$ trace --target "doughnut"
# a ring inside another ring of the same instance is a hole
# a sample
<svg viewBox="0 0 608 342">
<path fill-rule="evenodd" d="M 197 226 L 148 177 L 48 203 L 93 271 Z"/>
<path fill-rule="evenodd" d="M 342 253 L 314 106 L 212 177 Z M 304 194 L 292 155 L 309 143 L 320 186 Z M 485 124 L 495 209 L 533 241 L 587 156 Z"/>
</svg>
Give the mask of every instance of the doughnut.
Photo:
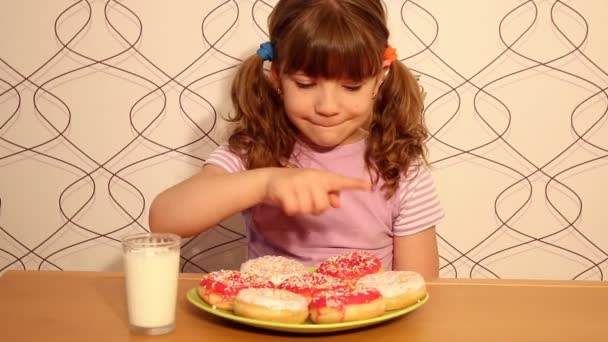
<svg viewBox="0 0 608 342">
<path fill-rule="evenodd" d="M 372 318 L 382 315 L 385 311 L 385 303 L 379 290 L 372 288 L 360 288 L 343 291 L 333 291 L 324 292 L 314 297 L 309 305 L 310 317 L 313 322 L 322 324 L 354 321 Z"/>
<path fill-rule="evenodd" d="M 297 324 L 304 323 L 309 315 L 308 306 L 308 301 L 302 296 L 282 289 L 258 288 L 248 288 L 240 291 L 236 297 L 233 304 L 233 310 L 236 315 L 249 318 L 267 321 L 285 323 Z"/>
<path fill-rule="evenodd" d="M 424 278 L 416 272 L 412 271 L 388 271 L 379 273 L 371 274 L 362 277 L 357 283 L 356 288 L 375 288 L 380 291 L 384 299 L 386 306 L 386 310 L 393 310 L 403 308 L 413 304 L 424 297 L 427 293 Z"/>
<path fill-rule="evenodd" d="M 369 274 L 380 272 L 382 268 L 381 260 L 376 256 L 368 252 L 362 251 L 356 251 L 345 254 L 331 257 L 322 262 L 318 267 L 317 272 L 342 279 L 354 286 L 357 280 L 366 275 Z"/>
<path fill-rule="evenodd" d="M 278 288 L 287 290 L 304 296 L 309 302 L 316 295 L 326 291 L 333 291 L 348 290 L 351 286 L 342 280 L 325 274 L 308 272 L 303 274 L 292 276 L 284 280 L 278 287 Z"/>
<path fill-rule="evenodd" d="M 222 270 L 209 273 L 203 276 L 199 283 L 198 290 L 199 296 L 207 303 L 221 309 L 228 310 L 232 310 L 232 304 L 235 298 L 240 291 L 246 288 L 273 288 L 274 284 L 269 279 L 265 277 L 253 274 L 244 274 L 238 271 L 230 270 Z"/>
<path fill-rule="evenodd" d="M 249 273 L 261 275 L 267 277 L 277 286 L 284 280 L 289 277 L 295 275 L 306 273 L 308 272 L 306 266 L 298 261 L 297 260 L 281 256 L 268 255 L 248 260 L 241 264 L 240 271 L 243 273 Z"/>
</svg>

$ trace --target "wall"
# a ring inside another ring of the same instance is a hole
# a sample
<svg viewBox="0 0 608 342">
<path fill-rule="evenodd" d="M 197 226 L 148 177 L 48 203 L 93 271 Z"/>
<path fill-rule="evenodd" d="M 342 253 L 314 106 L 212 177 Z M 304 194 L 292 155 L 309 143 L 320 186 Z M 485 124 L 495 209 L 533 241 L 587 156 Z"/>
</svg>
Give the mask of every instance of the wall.
<svg viewBox="0 0 608 342">
<path fill-rule="evenodd" d="M 275 1 L 60 1 L 30 1 L 0 1 L 0 103 L 0 270 L 122 270 L 119 239 L 126 234 L 146 231 L 148 206 L 158 192 L 197 171 L 208 153 L 225 139 L 225 116 L 231 110 L 226 88 L 239 61 L 266 39 L 265 19 Z M 503 278 L 606 279 L 608 243 L 606 197 L 608 190 L 607 59 L 608 3 L 602 0 L 548 1 L 497 0 L 489 1 L 387 0 L 393 43 L 401 59 L 417 73 L 427 93 L 426 116 L 432 135 L 429 142 L 434 175 L 448 216 L 438 229 L 443 277 Z M 194 272 L 237 267 L 246 255 L 242 220 L 237 215 L 206 234 L 184 242 L 182 271 Z"/>
</svg>

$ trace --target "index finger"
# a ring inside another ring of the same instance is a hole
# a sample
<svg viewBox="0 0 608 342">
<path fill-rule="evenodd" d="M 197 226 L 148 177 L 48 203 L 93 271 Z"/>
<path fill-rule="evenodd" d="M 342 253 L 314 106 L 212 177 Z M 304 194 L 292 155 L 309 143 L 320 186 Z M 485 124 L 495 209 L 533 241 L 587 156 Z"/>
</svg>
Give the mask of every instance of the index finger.
<svg viewBox="0 0 608 342">
<path fill-rule="evenodd" d="M 353 190 L 357 190 L 370 191 L 371 189 L 371 183 L 367 180 L 356 178 L 337 175 L 333 175 L 335 176 L 330 180 L 329 185 L 329 191 Z"/>
</svg>

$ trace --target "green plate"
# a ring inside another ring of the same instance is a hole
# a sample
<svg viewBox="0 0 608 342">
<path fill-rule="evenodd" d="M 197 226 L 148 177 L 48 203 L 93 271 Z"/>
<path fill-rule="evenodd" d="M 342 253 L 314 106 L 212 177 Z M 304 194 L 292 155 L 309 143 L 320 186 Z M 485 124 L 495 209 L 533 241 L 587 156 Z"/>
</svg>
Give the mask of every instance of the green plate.
<svg viewBox="0 0 608 342">
<path fill-rule="evenodd" d="M 389 311 L 380 316 L 374 318 L 363 320 L 348 322 L 328 324 L 315 324 L 308 320 L 304 323 L 300 324 L 291 324 L 266 321 L 237 316 L 231 311 L 214 308 L 202 300 L 198 295 L 197 288 L 193 288 L 188 291 L 187 296 L 188 301 L 197 307 L 213 315 L 237 322 L 247 325 L 272 330 L 304 334 L 309 333 L 326 333 L 354 329 L 380 323 L 406 314 L 418 308 L 427 302 L 429 298 L 428 294 L 418 302 L 410 306 L 401 309 Z"/>
</svg>

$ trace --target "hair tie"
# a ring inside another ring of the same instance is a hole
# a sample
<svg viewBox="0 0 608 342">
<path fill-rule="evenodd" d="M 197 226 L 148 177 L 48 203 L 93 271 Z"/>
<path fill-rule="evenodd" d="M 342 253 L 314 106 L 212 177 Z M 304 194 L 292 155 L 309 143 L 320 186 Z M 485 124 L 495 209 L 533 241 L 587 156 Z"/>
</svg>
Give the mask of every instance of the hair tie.
<svg viewBox="0 0 608 342">
<path fill-rule="evenodd" d="M 257 51 L 257 55 L 261 57 L 263 61 L 272 61 L 273 57 L 273 47 L 271 42 L 264 42 L 266 43 L 262 43 Z"/>
<path fill-rule="evenodd" d="M 386 46 L 383 56 L 383 60 L 385 61 L 394 62 L 397 58 L 397 56 L 396 49 L 391 46 L 391 45 L 387 43 Z"/>
</svg>

